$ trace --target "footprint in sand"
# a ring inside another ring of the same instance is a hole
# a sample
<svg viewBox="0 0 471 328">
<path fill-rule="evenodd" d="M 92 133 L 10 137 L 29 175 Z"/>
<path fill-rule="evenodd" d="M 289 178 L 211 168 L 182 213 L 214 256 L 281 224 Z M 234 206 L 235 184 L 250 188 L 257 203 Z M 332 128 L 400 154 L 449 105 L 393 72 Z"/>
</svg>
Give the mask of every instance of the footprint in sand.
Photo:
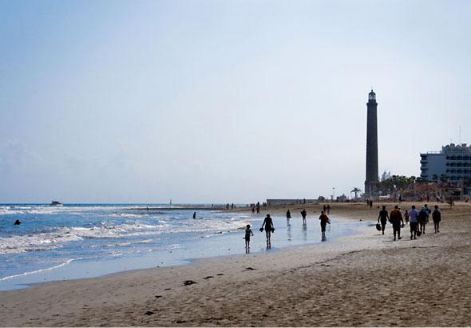
<svg viewBox="0 0 471 328">
<path fill-rule="evenodd" d="M 151 311 L 147 311 L 146 313 L 145 311 L 145 315 L 152 315 L 155 313 Z"/>
<path fill-rule="evenodd" d="M 203 279 L 207 280 L 215 277 L 210 275 L 203 278 Z"/>
<path fill-rule="evenodd" d="M 255 269 L 251 267 L 248 267 L 244 270 L 249 271 L 255 270 Z"/>
<path fill-rule="evenodd" d="M 186 286 L 193 285 L 191 284 L 196 284 L 196 282 L 191 280 L 185 280 L 183 284 Z"/>
</svg>

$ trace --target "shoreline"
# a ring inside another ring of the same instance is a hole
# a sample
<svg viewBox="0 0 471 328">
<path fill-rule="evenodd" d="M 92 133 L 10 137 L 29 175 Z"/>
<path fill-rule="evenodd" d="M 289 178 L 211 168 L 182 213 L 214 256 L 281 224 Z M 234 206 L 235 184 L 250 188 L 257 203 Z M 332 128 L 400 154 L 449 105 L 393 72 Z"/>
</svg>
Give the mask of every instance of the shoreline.
<svg viewBox="0 0 471 328">
<path fill-rule="evenodd" d="M 386 236 L 379 236 L 372 226 L 359 235 L 338 238 L 331 243 L 297 246 L 272 252 L 198 259 L 188 265 L 156 268 L 116 273 L 102 277 L 41 284 L 27 289 L 0 292 L 0 314 L 2 326 L 84 326 L 149 325 L 153 326 L 230 325 L 288 326 L 299 325 L 312 326 L 351 325 L 452 326 L 470 325 L 471 317 L 465 309 L 471 307 L 470 290 L 470 206 L 462 205 L 452 216 L 450 211 L 444 211 L 443 232 L 437 235 L 421 237 L 416 241 L 403 240 L 393 243 L 391 228 Z M 376 210 L 367 213 L 350 209 L 353 219 L 371 220 L 371 216 Z M 425 271 L 428 277 L 422 283 L 419 278 Z M 410 312 L 411 303 L 419 310 Z M 461 227 L 458 234 L 453 232 L 457 227 Z"/>
<path fill-rule="evenodd" d="M 25 289 L 43 283 L 57 281 L 96 278 L 112 274 L 156 267 L 162 267 L 178 265 L 187 265 L 194 261 L 202 258 L 221 257 L 246 253 L 241 241 L 244 231 L 240 228 L 224 233 L 219 232 L 196 239 L 193 243 L 189 244 L 185 241 L 176 250 L 161 248 L 157 252 L 145 253 L 135 256 L 112 257 L 100 259 L 93 259 L 68 257 L 62 262 L 49 267 L 25 271 L 0 278 L 0 291 Z M 274 243 L 273 252 L 286 248 L 319 244 L 321 238 L 317 239 L 318 222 L 316 218 L 309 217 L 307 226 L 301 226 L 301 218 L 294 217 L 289 225 L 283 215 L 273 215 L 277 230 L 273 237 Z M 334 239 L 340 236 L 354 233 L 362 224 L 344 217 L 336 216 L 332 231 L 329 235 L 329 239 Z M 244 218 L 255 227 L 261 225 L 264 215 L 254 215 L 246 211 L 227 211 L 223 214 L 227 217 L 239 217 Z M 255 234 L 251 244 L 252 252 L 261 253 L 267 252 L 265 245 L 265 234 L 259 233 L 258 229 L 254 228 Z"/>
</svg>

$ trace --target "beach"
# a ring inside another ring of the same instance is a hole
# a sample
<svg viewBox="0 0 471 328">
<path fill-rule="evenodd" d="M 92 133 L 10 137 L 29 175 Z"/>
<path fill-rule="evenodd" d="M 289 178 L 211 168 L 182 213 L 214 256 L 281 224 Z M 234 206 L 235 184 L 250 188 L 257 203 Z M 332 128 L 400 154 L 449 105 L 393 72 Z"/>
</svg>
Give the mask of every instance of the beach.
<svg viewBox="0 0 471 328">
<path fill-rule="evenodd" d="M 427 224 L 427 233 L 416 240 L 409 240 L 408 226 L 403 232 L 403 239 L 393 242 L 391 225 L 387 227 L 386 235 L 381 236 L 372 225 L 354 235 L 337 238 L 332 242 L 288 248 L 270 252 L 199 259 L 188 265 L 161 267 L 115 274 L 97 278 L 46 283 L 22 290 L 0 292 L 0 322 L 2 326 L 247 326 L 469 326 L 471 322 L 469 311 L 471 306 L 471 207 L 468 203 L 458 203 L 452 209 L 441 203 L 443 218 L 439 234 L 433 234 L 433 223 Z M 371 209 L 359 204 L 332 204 L 332 214 L 352 219 L 376 223 L 378 212 L 377 204 Z M 299 220 L 299 206 L 290 208 L 295 217 L 291 220 Z M 306 206 L 307 212 L 319 212 L 319 205 Z M 286 207 L 270 209 L 270 213 L 285 213 Z M 401 208 L 408 208 L 411 203 L 402 203 Z M 394 204 L 386 204 L 390 210 Z"/>
</svg>

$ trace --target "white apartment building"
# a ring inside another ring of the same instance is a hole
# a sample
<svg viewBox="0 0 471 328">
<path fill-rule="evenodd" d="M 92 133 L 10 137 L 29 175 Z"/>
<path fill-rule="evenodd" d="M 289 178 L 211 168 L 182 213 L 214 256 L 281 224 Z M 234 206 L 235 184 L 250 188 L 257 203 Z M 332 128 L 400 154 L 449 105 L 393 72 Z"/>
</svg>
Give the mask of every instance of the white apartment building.
<svg viewBox="0 0 471 328">
<path fill-rule="evenodd" d="M 471 179 L 471 145 L 469 146 L 465 144 L 457 145 L 452 143 L 442 147 L 441 152 L 429 152 L 420 154 L 421 158 L 421 178 L 427 181 L 434 182 L 442 180 L 458 183 L 468 183 Z"/>
</svg>

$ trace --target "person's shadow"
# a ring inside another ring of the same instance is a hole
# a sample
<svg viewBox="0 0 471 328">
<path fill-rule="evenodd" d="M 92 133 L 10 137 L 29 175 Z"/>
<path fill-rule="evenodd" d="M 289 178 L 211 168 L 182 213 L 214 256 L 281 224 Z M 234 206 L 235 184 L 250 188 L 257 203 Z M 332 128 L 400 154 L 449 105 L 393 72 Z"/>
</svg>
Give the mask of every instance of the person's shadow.
<svg viewBox="0 0 471 328">
<path fill-rule="evenodd" d="M 307 239 L 307 224 L 305 223 L 304 222 L 302 226 L 303 236 L 303 240 L 306 241 Z"/>
</svg>

